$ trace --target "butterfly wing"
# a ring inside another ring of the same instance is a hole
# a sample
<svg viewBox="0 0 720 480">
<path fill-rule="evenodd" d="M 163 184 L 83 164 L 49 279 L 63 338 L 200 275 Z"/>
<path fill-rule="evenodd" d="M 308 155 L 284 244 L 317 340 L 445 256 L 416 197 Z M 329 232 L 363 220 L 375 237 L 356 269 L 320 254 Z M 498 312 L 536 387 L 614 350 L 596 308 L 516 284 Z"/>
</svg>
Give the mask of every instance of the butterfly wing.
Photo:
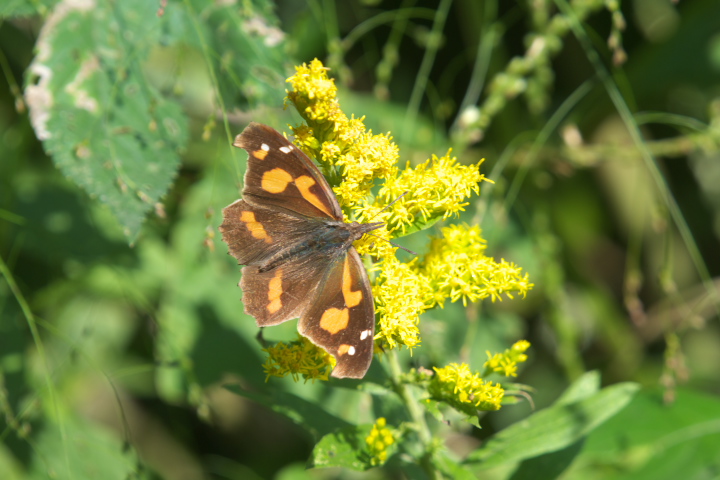
<svg viewBox="0 0 720 480">
<path fill-rule="evenodd" d="M 336 259 L 330 267 L 324 279 L 317 287 L 316 296 L 308 310 L 301 317 L 298 327 L 300 333 L 335 357 L 337 363 L 331 375 L 338 378 L 362 378 L 368 370 L 373 357 L 375 317 L 373 300 L 369 280 L 359 255 L 354 247 L 350 247 L 346 254 Z"/>
<path fill-rule="evenodd" d="M 241 285 L 246 313 L 255 317 L 259 326 L 276 325 L 290 319 L 299 317 L 307 309 L 308 303 L 314 296 L 317 285 L 323 279 L 332 262 L 329 257 L 305 255 L 284 257 L 284 253 L 314 237 L 315 220 L 291 215 L 252 205 L 243 200 L 238 200 L 223 210 L 224 220 L 220 228 L 224 240 L 228 245 L 231 254 L 238 259 L 238 263 L 246 266 L 242 271 Z"/>
<path fill-rule="evenodd" d="M 306 218 L 252 205 L 244 200 L 238 200 L 223 210 L 223 222 L 220 228 L 224 242 L 228 245 L 230 253 L 236 258 L 241 265 L 263 265 L 272 258 L 277 256 L 282 250 L 304 241 L 308 237 L 313 235 L 313 228 L 316 222 Z"/>
<path fill-rule="evenodd" d="M 242 275 L 240 286 L 243 292 L 243 301 L 246 313 L 253 316 L 256 320 L 257 325 L 262 327 L 276 325 L 291 319 L 301 317 L 310 307 L 312 300 L 317 294 L 318 285 L 328 267 L 327 262 L 318 261 L 308 262 L 308 257 L 292 260 L 272 270 L 262 271 L 258 266 L 247 266 L 242 269 Z"/>
<path fill-rule="evenodd" d="M 249 203 L 265 206 L 273 206 L 309 217 L 317 217 L 343 220 L 342 212 L 332 190 L 316 165 L 301 151 L 277 131 L 265 125 L 251 122 L 235 140 L 233 145 L 244 149 L 249 153 L 248 166 L 244 180 L 243 198 Z"/>
</svg>

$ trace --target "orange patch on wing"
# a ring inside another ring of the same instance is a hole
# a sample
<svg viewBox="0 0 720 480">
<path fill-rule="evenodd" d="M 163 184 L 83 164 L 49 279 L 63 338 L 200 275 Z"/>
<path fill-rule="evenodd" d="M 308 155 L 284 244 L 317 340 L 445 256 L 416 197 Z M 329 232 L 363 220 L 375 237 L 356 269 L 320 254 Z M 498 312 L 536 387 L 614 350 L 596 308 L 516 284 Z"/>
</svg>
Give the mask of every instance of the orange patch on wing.
<svg viewBox="0 0 720 480">
<path fill-rule="evenodd" d="M 272 314 L 276 313 L 282 306 L 282 302 L 280 298 L 283 292 L 282 283 L 282 271 L 283 270 L 279 269 L 274 277 L 269 281 L 268 288 L 268 298 L 269 302 L 266 308 Z"/>
<path fill-rule="evenodd" d="M 270 193 L 282 193 L 287 187 L 287 185 L 293 181 L 293 177 L 287 171 L 280 168 L 276 168 L 264 172 L 261 182 L 262 189 Z"/>
<path fill-rule="evenodd" d="M 240 220 L 246 227 L 253 237 L 264 240 L 268 243 L 272 243 L 272 238 L 268 234 L 261 223 L 257 221 L 253 212 L 249 211 L 242 211 L 240 215 Z"/>
<path fill-rule="evenodd" d="M 338 348 L 338 354 L 341 355 L 347 354 L 348 352 L 352 351 L 351 355 L 354 354 L 354 349 L 355 348 L 350 345 L 345 344 L 341 344 Z"/>
<path fill-rule="evenodd" d="M 317 208 L 329 216 L 333 216 L 325 205 L 318 196 L 310 191 L 311 187 L 317 183 L 310 176 L 302 175 L 295 180 L 295 183 L 303 198 L 312 204 Z"/>
<path fill-rule="evenodd" d="M 363 297 L 363 294 L 361 290 L 356 291 L 352 291 L 352 279 L 349 260 L 349 256 L 346 255 L 343 270 L 342 287 L 342 291 L 346 306 L 350 308 L 357 306 L 361 301 Z"/>
<path fill-rule="evenodd" d="M 268 154 L 268 151 L 264 150 L 260 149 L 262 150 L 257 150 L 253 152 L 253 156 L 259 159 L 260 160 L 264 160 Z"/>
<path fill-rule="evenodd" d="M 349 310 L 346 308 L 341 310 L 336 308 L 328 308 L 323 314 L 320 320 L 320 327 L 324 330 L 332 334 L 335 334 L 347 327 L 349 320 Z"/>
</svg>

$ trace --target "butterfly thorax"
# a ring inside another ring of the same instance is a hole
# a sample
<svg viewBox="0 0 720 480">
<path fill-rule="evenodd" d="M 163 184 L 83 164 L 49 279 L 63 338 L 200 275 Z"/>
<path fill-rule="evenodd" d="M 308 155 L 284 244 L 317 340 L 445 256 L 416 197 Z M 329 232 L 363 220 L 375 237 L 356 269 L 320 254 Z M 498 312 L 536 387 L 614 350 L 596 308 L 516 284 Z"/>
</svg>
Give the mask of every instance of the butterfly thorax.
<svg viewBox="0 0 720 480">
<path fill-rule="evenodd" d="M 259 266 L 258 271 L 263 272 L 269 271 L 292 259 L 320 254 L 330 258 L 344 254 L 351 247 L 353 242 L 359 239 L 366 233 L 381 227 L 385 224 L 381 222 L 364 224 L 356 222 L 348 223 L 336 220 L 323 220 L 312 232 L 305 235 L 281 249 L 274 255 Z"/>
</svg>

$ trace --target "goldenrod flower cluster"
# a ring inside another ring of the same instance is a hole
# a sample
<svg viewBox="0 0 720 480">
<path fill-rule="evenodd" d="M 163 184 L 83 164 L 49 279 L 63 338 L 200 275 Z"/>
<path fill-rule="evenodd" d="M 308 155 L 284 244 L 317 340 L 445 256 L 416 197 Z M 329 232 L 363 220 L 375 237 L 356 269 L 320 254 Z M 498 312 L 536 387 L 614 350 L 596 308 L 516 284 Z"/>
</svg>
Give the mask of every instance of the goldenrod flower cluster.
<svg viewBox="0 0 720 480">
<path fill-rule="evenodd" d="M 456 215 L 468 205 L 469 196 L 479 193 L 481 181 L 488 180 L 479 172 L 482 161 L 471 165 L 460 165 L 450 151 L 442 157 L 435 156 L 414 168 L 408 163 L 402 171 L 397 167 L 398 149 L 389 135 L 375 135 L 366 130 L 362 119 L 348 118 L 341 110 L 336 96 L 337 88 L 318 59 L 296 68 L 296 74 L 286 80 L 293 86 L 287 97 L 308 124 L 293 128 L 296 144 L 307 154 L 319 162 L 347 217 L 361 222 L 380 221 L 386 225 L 355 243 L 359 253 L 372 255 L 376 260 L 370 270 L 374 275 L 373 292 L 378 320 L 375 340 L 387 348 L 405 347 L 412 348 L 420 344 L 419 317 L 426 309 L 444 305 L 445 300 L 471 302 L 489 297 L 494 301 L 516 293 L 524 296 L 532 286 L 526 273 L 522 275 L 521 268 L 504 260 L 498 262 L 484 255 L 486 246 L 479 227 L 449 226 L 442 229 L 442 237 L 432 240 L 429 251 L 423 258 L 402 262 L 395 257 L 396 249 L 387 240 L 429 227 L 435 222 Z M 266 368 L 269 376 L 280 374 L 276 366 Z M 374 198 L 370 189 L 377 184 L 379 188 Z"/>
<path fill-rule="evenodd" d="M 395 443 L 395 437 L 394 433 L 391 429 L 386 427 L 386 418 L 380 417 L 373 426 L 371 432 L 366 438 L 367 449 L 370 455 L 370 463 L 374 466 L 381 465 L 386 462 L 388 454 L 388 448 Z"/>
<path fill-rule="evenodd" d="M 533 284 L 529 282 L 528 274 L 521 276 L 521 268 L 503 259 L 498 263 L 493 259 L 484 255 L 486 243 L 481 234 L 480 226 L 451 225 L 442 229 L 442 238 L 432 239 L 430 250 L 418 267 L 418 271 L 428 279 L 433 293 L 430 306 L 438 305 L 442 307 L 447 298 L 454 302 L 461 299 L 464 305 L 489 297 L 493 301 L 500 300 L 503 293 L 513 299 L 512 292 L 516 292 L 524 297 Z"/>
<path fill-rule="evenodd" d="M 382 266 L 374 283 L 373 291 L 378 319 L 376 338 L 382 339 L 389 348 L 394 348 L 402 345 L 412 348 L 419 345 L 420 338 L 418 326 L 419 315 L 427 309 L 425 299 L 433 295 L 427 280 L 418 274 L 413 266 L 415 262 L 405 263 L 398 261 L 393 255 L 382 262 Z"/>
<path fill-rule="evenodd" d="M 484 365 L 486 373 L 495 372 L 500 373 L 507 377 L 513 377 L 517 376 L 517 364 L 527 361 L 527 356 L 524 352 L 530 347 L 530 343 L 526 340 L 522 340 L 515 343 L 511 348 L 506 350 L 502 353 L 491 354 L 491 352 L 487 350 L 488 360 Z"/>
<path fill-rule="evenodd" d="M 490 411 L 500 409 L 504 394 L 504 390 L 500 384 L 493 385 L 493 381 L 484 381 L 478 372 L 473 373 L 468 365 L 464 363 L 452 363 L 442 368 L 434 368 L 436 375 L 431 379 L 428 391 L 433 399 L 447 403 L 456 409 L 470 416 L 476 415 L 478 410 Z"/>
<path fill-rule="evenodd" d="M 323 349 L 316 346 L 304 337 L 300 337 L 297 341 L 287 343 L 281 342 L 263 349 L 269 354 L 263 366 L 266 376 L 266 382 L 271 377 L 284 377 L 290 374 L 296 382 L 301 375 L 305 381 L 317 379 L 327 381 L 330 373 L 335 364 L 335 359 Z"/>
<path fill-rule="evenodd" d="M 488 181 L 480 171 L 481 159 L 477 164 L 465 166 L 457 163 L 457 158 L 452 156 L 450 149 L 447 154 L 439 158 L 435 156 L 423 163 L 412 168 L 408 162 L 405 169 L 396 176 L 387 179 L 378 194 L 376 202 L 386 204 L 398 199 L 387 221 L 389 231 L 398 231 L 401 235 L 424 224 L 428 224 L 440 218 L 444 219 L 457 214 L 469 204 L 466 200 L 472 193 L 479 194 L 481 181 Z"/>
<path fill-rule="evenodd" d="M 341 110 L 336 96 L 337 90 L 333 80 L 327 77 L 327 69 L 316 59 L 309 64 L 296 67 L 296 74 L 288 79 L 293 89 L 288 92 L 288 98 L 307 122 L 307 126 L 293 128 L 298 146 L 312 158 L 318 159 L 341 205 L 345 207 L 355 206 L 368 196 L 376 178 L 385 178 L 395 175 L 397 169 L 398 149 L 388 136 L 381 134 L 375 135 L 366 130 L 362 119 L 348 118 Z"/>
</svg>

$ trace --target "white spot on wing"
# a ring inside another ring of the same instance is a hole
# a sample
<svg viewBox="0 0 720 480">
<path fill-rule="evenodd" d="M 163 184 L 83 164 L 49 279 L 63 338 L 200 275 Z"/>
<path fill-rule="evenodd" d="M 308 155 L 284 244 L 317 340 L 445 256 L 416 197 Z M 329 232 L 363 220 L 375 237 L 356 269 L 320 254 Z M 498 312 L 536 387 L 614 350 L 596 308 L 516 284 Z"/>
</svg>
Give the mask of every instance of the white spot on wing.
<svg viewBox="0 0 720 480">
<path fill-rule="evenodd" d="M 270 149 L 270 148 L 267 144 L 263 143 L 261 146 L 261 149 L 265 151 L 269 151 Z"/>
<path fill-rule="evenodd" d="M 371 333 L 371 331 L 369 330 L 363 330 L 360 335 L 360 339 L 361 341 L 366 339 Z"/>
<path fill-rule="evenodd" d="M 286 154 L 290 153 L 292 149 L 292 148 L 288 146 L 284 146 L 280 148 L 280 151 Z"/>
<path fill-rule="evenodd" d="M 351 345 L 348 349 L 348 355 L 354 355 L 356 351 L 354 347 L 352 346 Z"/>
</svg>

